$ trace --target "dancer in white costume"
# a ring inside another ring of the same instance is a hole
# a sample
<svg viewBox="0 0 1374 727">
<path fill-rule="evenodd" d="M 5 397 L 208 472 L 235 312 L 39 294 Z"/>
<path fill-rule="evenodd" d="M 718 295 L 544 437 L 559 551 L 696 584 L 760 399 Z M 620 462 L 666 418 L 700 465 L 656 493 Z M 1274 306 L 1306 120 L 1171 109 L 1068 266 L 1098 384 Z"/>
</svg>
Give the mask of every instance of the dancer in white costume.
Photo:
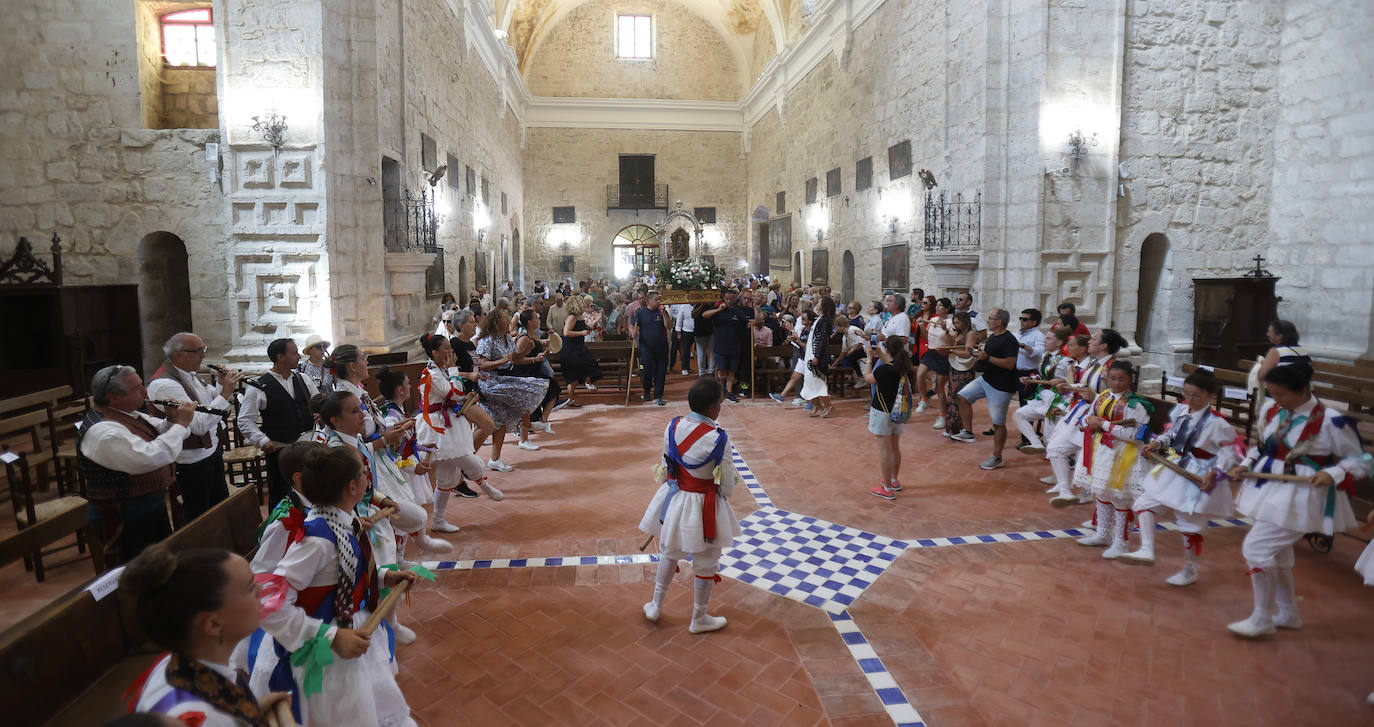
<svg viewBox="0 0 1374 727">
<path fill-rule="evenodd" d="M 1172 586 L 1186 586 L 1196 582 L 1208 518 L 1229 518 L 1235 510 L 1229 485 L 1217 486 L 1218 478 L 1239 460 L 1239 449 L 1242 445 L 1234 428 L 1212 405 L 1222 389 L 1215 375 L 1200 369 L 1189 375 L 1182 384 L 1184 401 L 1173 408 L 1166 431 L 1153 439 L 1146 448 L 1146 452 L 1160 452 L 1197 478 L 1201 485 L 1162 464 L 1153 465 L 1143 484 L 1144 493 L 1136 499 L 1135 508 L 1141 539 L 1140 549 L 1121 556 L 1121 562 L 1148 565 L 1155 564 L 1154 542 L 1157 513 L 1173 511 L 1178 528 L 1184 537 L 1185 562 L 1182 569 L 1165 580 Z"/>
<path fill-rule="evenodd" d="M 1107 375 L 1109 390 L 1098 395 L 1083 423 L 1080 435 L 1083 448 L 1075 469 L 1075 483 L 1087 487 L 1096 501 L 1096 532 L 1077 541 L 1082 546 L 1108 546 L 1101 557 L 1114 559 L 1128 552 L 1127 539 L 1135 500 L 1141 494 L 1148 461 L 1141 454 L 1141 438 L 1147 435 L 1152 406 L 1148 401 L 1134 392 L 1136 371 L 1129 362 L 1117 361 L 1112 364 Z"/>
<path fill-rule="evenodd" d="M 1244 540 L 1242 552 L 1249 568 L 1254 596 L 1253 612 L 1247 619 L 1230 624 L 1228 628 L 1241 638 L 1257 638 L 1275 633 L 1275 628 L 1300 629 L 1303 623 L 1298 612 L 1292 569 L 1294 564 L 1293 544 L 1307 532 L 1320 532 L 1330 535 L 1350 529 L 1357 524 L 1349 500 L 1354 481 L 1370 474 L 1370 456 L 1363 451 L 1353 421 L 1326 407 L 1310 392 L 1311 371 L 1299 365 L 1277 366 L 1263 377 L 1273 398 L 1261 409 L 1259 441 L 1229 475 L 1241 479 L 1247 471 L 1298 475 L 1309 479 L 1305 483 L 1246 477 L 1236 500 L 1237 511 L 1256 520 Z"/>
<path fill-rule="evenodd" d="M 1060 393 L 1072 397 L 1064 414 L 1047 445 L 1047 455 L 1055 473 L 1057 493 L 1050 504 L 1057 508 L 1092 502 L 1087 484 L 1075 482 L 1073 469 L 1069 459 L 1080 452 L 1082 447 L 1082 434 L 1080 427 L 1083 421 L 1091 412 L 1092 404 L 1098 395 L 1107 389 L 1107 372 L 1114 360 L 1114 354 L 1126 345 L 1125 339 L 1112 329 L 1104 329 L 1090 339 L 1087 348 L 1088 360 L 1076 363 L 1074 381 L 1059 386 Z M 1073 494 L 1075 485 L 1085 492 L 1080 498 Z M 1076 353 L 1075 341 L 1070 341 L 1070 356 Z"/>
<path fill-rule="evenodd" d="M 404 580 L 415 581 L 415 573 L 377 569 L 368 539 L 354 536 L 360 526 L 353 512 L 367 491 L 367 478 L 356 448 L 341 447 L 307 453 L 301 487 L 315 506 L 304 522 L 305 538 L 291 545 L 261 592 L 263 630 L 294 653 L 293 668 L 305 694 L 311 725 L 413 727 L 405 699 L 396 683 L 390 624 L 383 619 L 382 627 L 369 636 L 357 631 L 379 602 L 379 586 L 393 586 Z M 264 677 L 255 670 L 254 684 Z"/>
<path fill-rule="evenodd" d="M 692 414 L 673 419 L 665 432 L 660 485 L 649 505 L 639 526 L 641 531 L 658 537 L 662 548 L 652 598 L 642 609 L 649 621 L 658 621 L 666 593 L 680 561 L 691 555 L 694 578 L 694 603 L 689 630 L 692 634 L 722 629 L 727 619 L 708 615 L 707 608 L 714 584 L 720 580 L 717 572 L 720 553 L 730 547 L 742 531 L 728 500 L 739 478 L 729 458 L 730 447 L 726 433 L 716 422 L 724 396 L 724 387 L 716 379 L 703 378 L 693 385 L 687 397 Z"/>
<path fill-rule="evenodd" d="M 1042 454 L 1046 448 L 1044 443 L 1033 427 L 1037 421 L 1045 420 L 1045 440 L 1051 439 L 1056 421 L 1046 418 L 1059 396 L 1052 384 L 1042 384 L 1037 386 L 1028 402 L 1017 408 L 1012 417 L 1018 430 L 1028 443 L 1017 449 L 1024 454 Z M 1070 368 L 1074 360 L 1060 350 L 1066 343 L 1067 329 L 1055 327 L 1046 334 L 1045 351 L 1034 378 L 1043 381 L 1067 382 L 1071 379 Z M 1022 377 L 1021 381 L 1024 385 L 1032 377 Z"/>
<path fill-rule="evenodd" d="M 430 528 L 440 532 L 456 532 L 460 528 L 447 522 L 444 517 L 446 507 L 451 495 L 462 483 L 463 477 L 471 479 L 493 500 L 502 501 L 504 494 L 487 481 L 485 466 L 475 452 L 473 429 L 463 411 L 464 403 L 476 393 L 464 393 L 461 379 L 477 380 L 478 374 L 449 368 L 453 362 L 453 350 L 449 339 L 442 336 L 424 336 L 420 341 L 430 360 L 420 378 L 420 414 L 417 425 L 417 443 L 435 448 L 434 465 L 434 480 L 437 488 Z"/>
</svg>

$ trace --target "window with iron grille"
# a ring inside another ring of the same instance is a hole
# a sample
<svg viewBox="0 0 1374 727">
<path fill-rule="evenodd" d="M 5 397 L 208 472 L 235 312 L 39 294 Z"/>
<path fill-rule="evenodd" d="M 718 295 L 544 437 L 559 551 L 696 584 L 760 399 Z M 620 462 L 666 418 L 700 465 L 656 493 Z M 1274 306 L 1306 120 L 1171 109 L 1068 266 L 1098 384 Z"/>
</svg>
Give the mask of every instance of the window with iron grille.
<svg viewBox="0 0 1374 727">
<path fill-rule="evenodd" d="M 556 224 L 576 223 L 575 206 L 564 206 L 560 207 L 552 207 L 553 222 Z"/>
<path fill-rule="evenodd" d="M 867 189 L 872 186 L 872 157 L 867 157 L 856 162 L 855 173 L 855 190 L 859 191 Z"/>
</svg>

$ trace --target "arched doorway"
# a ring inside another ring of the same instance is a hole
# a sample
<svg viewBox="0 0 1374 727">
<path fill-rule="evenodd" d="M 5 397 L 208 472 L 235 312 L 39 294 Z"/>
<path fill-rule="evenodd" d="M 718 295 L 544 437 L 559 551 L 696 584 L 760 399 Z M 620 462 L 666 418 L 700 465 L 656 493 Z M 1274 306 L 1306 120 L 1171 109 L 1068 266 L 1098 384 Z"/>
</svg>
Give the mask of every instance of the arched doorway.
<svg viewBox="0 0 1374 727">
<path fill-rule="evenodd" d="M 649 274 L 658 263 L 659 241 L 652 228 L 641 224 L 633 224 L 625 227 L 618 232 L 612 243 L 613 262 L 613 271 L 616 279 L 622 280 L 631 276 Z"/>
<path fill-rule="evenodd" d="M 845 302 L 856 300 L 855 293 L 855 266 L 854 257 L 851 251 L 846 250 L 843 255 L 842 260 L 842 269 L 841 292 L 842 301 Z"/>
<path fill-rule="evenodd" d="M 1155 303 L 1163 293 L 1163 275 L 1169 250 L 1168 238 L 1163 233 L 1152 233 L 1146 237 L 1142 243 L 1138 290 L 1136 332 L 1136 342 L 1145 350 L 1162 350 L 1167 341 L 1154 341 L 1156 328 L 1150 324 L 1155 314 Z"/>
<path fill-rule="evenodd" d="M 142 331 L 143 372 L 148 375 L 159 366 L 164 357 L 160 347 L 176 332 L 193 330 L 187 251 L 182 239 L 169 232 L 159 231 L 143 236 L 138 247 L 139 273 L 138 300 Z"/>
<path fill-rule="evenodd" d="M 467 265 L 465 256 L 460 256 L 458 263 L 458 277 L 459 281 L 458 286 L 458 303 L 461 305 L 466 305 L 468 300 L 469 290 L 468 286 Z"/>
</svg>

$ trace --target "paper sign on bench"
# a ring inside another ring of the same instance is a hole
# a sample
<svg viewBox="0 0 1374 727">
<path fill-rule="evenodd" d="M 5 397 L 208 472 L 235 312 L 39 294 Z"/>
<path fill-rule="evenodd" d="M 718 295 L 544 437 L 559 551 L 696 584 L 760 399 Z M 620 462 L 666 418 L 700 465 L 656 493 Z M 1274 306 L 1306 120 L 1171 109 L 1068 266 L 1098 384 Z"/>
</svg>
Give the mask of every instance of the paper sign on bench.
<svg viewBox="0 0 1374 727">
<path fill-rule="evenodd" d="M 1235 387 L 1224 387 L 1223 392 L 1223 398 L 1235 400 L 1245 400 L 1248 396 L 1248 392 L 1243 389 Z"/>
<path fill-rule="evenodd" d="M 15 462 L 19 459 L 18 455 L 10 451 L 6 451 L 0 454 L 0 460 L 7 464 Z"/>
<path fill-rule="evenodd" d="M 117 590 L 120 576 L 125 566 L 120 566 L 102 575 L 86 588 L 97 602 L 102 600 L 109 595 Z"/>
</svg>

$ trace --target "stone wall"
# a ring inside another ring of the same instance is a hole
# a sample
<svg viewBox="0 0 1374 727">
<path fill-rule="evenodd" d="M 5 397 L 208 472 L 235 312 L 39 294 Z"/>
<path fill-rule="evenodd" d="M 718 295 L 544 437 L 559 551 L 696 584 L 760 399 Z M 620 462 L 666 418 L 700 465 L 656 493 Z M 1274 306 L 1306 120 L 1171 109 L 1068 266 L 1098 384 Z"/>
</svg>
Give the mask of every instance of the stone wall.
<svg viewBox="0 0 1374 727">
<path fill-rule="evenodd" d="M 211 68 L 183 68 L 167 67 L 162 69 L 161 91 L 159 101 L 160 113 L 160 128 L 192 128 L 219 129 L 215 70 Z"/>
<path fill-rule="evenodd" d="M 169 232 L 185 242 L 191 272 L 189 290 L 194 322 L 214 353 L 223 353 L 230 341 L 224 269 L 224 211 L 214 175 L 215 165 L 206 160 L 205 144 L 220 141 L 219 130 L 145 130 L 141 105 L 137 22 L 132 6 L 101 3 L 84 5 L 78 17 L 58 3 L 25 0 L 6 15 L 15 41 L 0 49 L 0 61 L 9 79 L 0 95 L 0 246 L 8 255 L 19 235 L 42 242 L 55 231 L 63 241 L 65 282 L 70 285 L 139 284 L 139 242 L 150 233 Z M 149 350 L 163 341 L 144 341 Z"/>
<path fill-rule="evenodd" d="M 1279 276 L 1280 316 L 1296 322 L 1305 346 L 1335 358 L 1374 357 L 1374 281 L 1374 247 L 1369 220 L 1374 219 L 1374 79 L 1368 71 L 1374 63 L 1374 47 L 1367 41 L 1374 32 L 1374 5 L 1358 0 L 1335 2 L 1288 0 L 1284 5 L 1278 49 L 1272 194 L 1266 254 L 1270 271 Z"/>
<path fill-rule="evenodd" d="M 681 200 L 687 208 L 714 206 L 717 210 L 717 225 L 712 226 L 722 241 L 706 251 L 733 273 L 743 272 L 739 264 L 746 258 L 749 210 L 741 202 L 745 197 L 745 167 L 738 133 L 530 128 L 524 155 L 526 228 L 524 259 L 526 280 L 601 277 L 612 277 L 612 241 L 620 230 L 631 224 L 657 225 L 665 216 L 660 210 L 606 212 L 606 185 L 618 183 L 618 154 L 655 154 L 655 182 L 669 185 L 670 202 Z M 576 225 L 552 224 L 552 206 L 576 206 Z M 575 271 L 571 276 L 557 273 L 560 255 L 574 255 Z"/>
<path fill-rule="evenodd" d="M 728 46 L 709 22 L 672 0 L 593 0 L 569 12 L 536 49 L 524 77 L 531 93 L 539 96 L 614 98 L 651 98 L 725 101 L 738 99 L 742 92 L 742 77 Z M 616 58 L 616 18 L 618 14 L 652 14 L 655 40 L 652 60 Z"/>
<path fill-rule="evenodd" d="M 758 79 L 764 68 L 773 58 L 777 52 L 771 24 L 765 20 L 759 23 L 753 38 L 753 52 L 747 81 L 752 85 L 754 81 Z"/>
</svg>

